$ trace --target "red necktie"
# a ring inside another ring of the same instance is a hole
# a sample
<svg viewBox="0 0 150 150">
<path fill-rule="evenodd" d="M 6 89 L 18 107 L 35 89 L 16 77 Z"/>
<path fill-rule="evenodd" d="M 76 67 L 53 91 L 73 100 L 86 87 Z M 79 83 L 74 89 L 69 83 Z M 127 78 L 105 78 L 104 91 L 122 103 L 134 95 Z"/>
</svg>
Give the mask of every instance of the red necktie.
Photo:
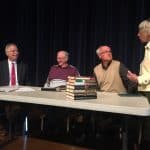
<svg viewBox="0 0 150 150">
<path fill-rule="evenodd" d="M 16 85 L 16 80 L 15 69 L 15 65 L 16 64 L 12 63 L 11 74 L 11 84 L 12 86 Z"/>
</svg>

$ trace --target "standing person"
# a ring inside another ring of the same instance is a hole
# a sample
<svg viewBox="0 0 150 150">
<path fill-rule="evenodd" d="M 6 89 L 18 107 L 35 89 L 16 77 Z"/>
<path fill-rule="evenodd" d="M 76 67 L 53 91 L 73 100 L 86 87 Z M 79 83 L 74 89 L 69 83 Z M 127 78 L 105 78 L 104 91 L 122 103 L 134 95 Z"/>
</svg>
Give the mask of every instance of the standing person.
<svg viewBox="0 0 150 150">
<path fill-rule="evenodd" d="M 138 27 L 139 30 L 137 36 L 138 34 L 138 37 L 141 42 L 141 43 L 145 44 L 145 54 L 143 60 L 140 65 L 140 71 L 138 76 L 130 71 L 128 71 L 127 77 L 132 81 L 133 81 L 138 84 L 138 91 L 140 92 L 147 97 L 149 102 L 150 102 L 150 19 L 146 19 L 141 22 Z M 143 138 L 145 141 L 145 143 L 146 147 L 150 147 L 150 118 L 146 118 L 144 121 L 143 130 Z"/>
<path fill-rule="evenodd" d="M 140 70 L 139 75 L 137 75 L 133 73 L 130 71 L 128 71 L 127 77 L 132 81 L 138 84 L 138 91 L 142 92 L 148 99 L 150 103 L 150 19 L 148 19 L 143 21 L 139 24 L 138 28 L 139 28 L 138 34 L 139 40 L 140 38 L 141 43 L 145 44 L 145 53 L 144 58 L 140 65 Z"/>
</svg>

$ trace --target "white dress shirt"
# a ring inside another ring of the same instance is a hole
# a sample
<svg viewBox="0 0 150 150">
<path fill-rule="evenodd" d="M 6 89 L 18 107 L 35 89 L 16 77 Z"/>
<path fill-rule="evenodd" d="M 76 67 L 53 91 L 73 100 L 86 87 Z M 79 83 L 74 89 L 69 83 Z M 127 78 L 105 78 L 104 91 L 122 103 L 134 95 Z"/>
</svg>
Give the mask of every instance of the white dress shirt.
<svg viewBox="0 0 150 150">
<path fill-rule="evenodd" d="M 11 86 L 11 75 L 12 63 L 14 63 L 15 71 L 16 82 L 16 86 L 20 85 L 18 83 L 17 70 L 17 65 L 16 61 L 10 61 L 8 58 L 9 71 L 9 86 Z"/>
<path fill-rule="evenodd" d="M 143 60 L 140 65 L 140 72 L 138 78 L 138 83 L 139 85 L 138 90 L 141 91 L 150 91 L 150 43 L 149 41 L 145 47 L 145 55 Z"/>
</svg>

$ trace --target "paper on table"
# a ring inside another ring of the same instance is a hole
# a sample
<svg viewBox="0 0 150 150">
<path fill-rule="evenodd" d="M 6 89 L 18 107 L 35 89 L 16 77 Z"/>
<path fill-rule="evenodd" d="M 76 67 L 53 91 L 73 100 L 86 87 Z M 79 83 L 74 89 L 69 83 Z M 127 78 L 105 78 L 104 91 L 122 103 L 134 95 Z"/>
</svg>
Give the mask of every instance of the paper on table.
<svg viewBox="0 0 150 150">
<path fill-rule="evenodd" d="M 46 83 L 44 86 L 44 88 L 56 88 L 62 86 L 66 86 L 66 81 L 61 79 L 54 79 L 49 82 L 51 83 Z"/>
<path fill-rule="evenodd" d="M 18 92 L 28 92 L 35 91 L 33 88 L 29 87 L 20 87 L 20 88 L 15 91 Z"/>
<path fill-rule="evenodd" d="M 10 92 L 15 91 L 19 88 L 16 86 L 11 86 L 13 87 L 7 86 L 1 86 L 0 88 L 0 92 Z"/>
</svg>

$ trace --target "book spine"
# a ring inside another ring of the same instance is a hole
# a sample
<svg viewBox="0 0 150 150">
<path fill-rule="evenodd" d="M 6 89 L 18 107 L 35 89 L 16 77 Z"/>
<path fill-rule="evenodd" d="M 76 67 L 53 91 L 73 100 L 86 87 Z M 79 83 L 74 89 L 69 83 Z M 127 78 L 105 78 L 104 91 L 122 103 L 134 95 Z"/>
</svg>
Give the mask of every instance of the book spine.
<svg viewBox="0 0 150 150">
<path fill-rule="evenodd" d="M 81 86 L 77 85 L 73 86 L 74 85 L 67 84 L 66 88 L 69 89 L 81 90 L 79 89 L 83 90 L 87 89 L 85 90 L 90 89 L 97 89 L 97 85 L 79 85 Z"/>
<path fill-rule="evenodd" d="M 71 96 L 67 95 L 66 97 L 67 99 L 78 100 L 84 100 L 93 99 L 97 99 L 97 96 Z"/>
</svg>

